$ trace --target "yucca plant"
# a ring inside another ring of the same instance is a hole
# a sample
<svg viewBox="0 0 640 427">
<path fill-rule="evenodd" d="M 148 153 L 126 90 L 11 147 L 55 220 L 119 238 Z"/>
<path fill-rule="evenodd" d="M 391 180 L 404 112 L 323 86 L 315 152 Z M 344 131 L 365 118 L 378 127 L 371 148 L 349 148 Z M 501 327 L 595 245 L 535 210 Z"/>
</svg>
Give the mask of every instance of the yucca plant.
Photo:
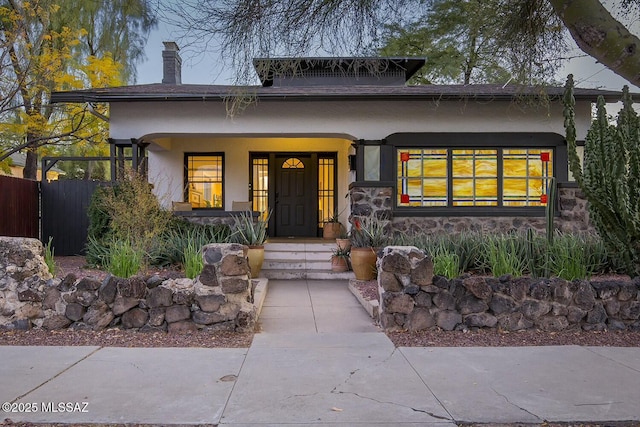
<svg viewBox="0 0 640 427">
<path fill-rule="evenodd" d="M 249 246 L 263 246 L 267 238 L 267 227 L 271 212 L 269 212 L 266 216 L 260 215 L 254 219 L 252 212 L 249 211 L 243 212 L 239 215 L 233 215 L 232 233 L 230 237 L 231 241 Z"/>
</svg>

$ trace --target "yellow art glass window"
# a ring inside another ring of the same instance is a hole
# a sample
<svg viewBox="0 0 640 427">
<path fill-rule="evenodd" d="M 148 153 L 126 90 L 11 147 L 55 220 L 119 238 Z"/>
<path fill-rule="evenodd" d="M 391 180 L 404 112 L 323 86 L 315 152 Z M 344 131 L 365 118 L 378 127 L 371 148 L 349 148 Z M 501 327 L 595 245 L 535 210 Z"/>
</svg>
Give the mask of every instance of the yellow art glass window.
<svg viewBox="0 0 640 427">
<path fill-rule="evenodd" d="M 496 206 L 498 203 L 497 180 L 497 150 L 452 150 L 452 172 L 453 206 Z"/>
<path fill-rule="evenodd" d="M 402 189 L 398 196 L 398 204 L 404 206 L 447 206 L 447 149 L 410 149 L 399 152 L 398 159 L 398 168 L 399 174 L 398 187 Z"/>
<path fill-rule="evenodd" d="M 187 199 L 191 204 L 193 208 L 223 208 L 223 155 L 187 155 L 186 159 L 187 167 Z"/>
<path fill-rule="evenodd" d="M 548 178 L 552 177 L 553 163 L 553 153 L 551 149 L 503 149 L 503 206 L 544 206 L 541 200 L 547 192 Z"/>
</svg>

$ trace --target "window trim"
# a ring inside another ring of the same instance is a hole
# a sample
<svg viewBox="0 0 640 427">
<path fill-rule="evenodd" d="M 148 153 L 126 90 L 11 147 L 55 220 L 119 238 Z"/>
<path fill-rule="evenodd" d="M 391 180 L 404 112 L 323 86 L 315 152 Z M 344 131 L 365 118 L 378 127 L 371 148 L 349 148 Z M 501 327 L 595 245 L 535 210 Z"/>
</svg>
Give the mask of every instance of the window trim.
<svg viewBox="0 0 640 427">
<path fill-rule="evenodd" d="M 189 201 L 189 182 L 188 178 L 189 164 L 189 157 L 221 156 L 222 168 L 221 174 L 222 176 L 221 184 L 222 188 L 222 207 L 193 207 L 193 210 L 209 210 L 224 211 L 225 209 L 225 159 L 224 152 L 184 152 L 183 163 L 183 201 Z"/>
<path fill-rule="evenodd" d="M 393 211 L 399 217 L 456 216 L 485 217 L 500 216 L 540 217 L 545 215 L 545 207 L 490 206 L 424 207 L 399 206 L 397 197 L 398 191 L 398 150 L 406 148 L 421 149 L 434 149 L 438 148 L 455 149 L 498 149 L 499 165 L 502 165 L 502 155 L 503 149 L 514 148 L 548 148 L 553 149 L 553 167 L 551 172 L 559 184 L 568 182 L 567 171 L 559 168 L 559 164 L 567 164 L 567 147 L 564 137 L 555 133 L 399 133 L 391 135 L 384 140 L 384 145 L 388 146 L 388 157 L 392 159 L 391 176 L 387 175 L 385 181 L 393 182 Z M 503 177 L 502 167 L 498 166 L 498 181 Z M 500 197 L 502 185 L 498 185 Z"/>
</svg>

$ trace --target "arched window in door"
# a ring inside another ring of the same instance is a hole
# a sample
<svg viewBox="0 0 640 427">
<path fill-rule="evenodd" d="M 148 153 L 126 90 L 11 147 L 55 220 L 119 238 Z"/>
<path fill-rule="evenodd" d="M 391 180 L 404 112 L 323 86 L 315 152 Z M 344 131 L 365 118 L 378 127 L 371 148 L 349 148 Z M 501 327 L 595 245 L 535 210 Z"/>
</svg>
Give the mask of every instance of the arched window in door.
<svg viewBox="0 0 640 427">
<path fill-rule="evenodd" d="M 283 162 L 282 168 L 285 169 L 304 169 L 304 164 L 300 159 L 296 158 L 289 158 Z"/>
</svg>

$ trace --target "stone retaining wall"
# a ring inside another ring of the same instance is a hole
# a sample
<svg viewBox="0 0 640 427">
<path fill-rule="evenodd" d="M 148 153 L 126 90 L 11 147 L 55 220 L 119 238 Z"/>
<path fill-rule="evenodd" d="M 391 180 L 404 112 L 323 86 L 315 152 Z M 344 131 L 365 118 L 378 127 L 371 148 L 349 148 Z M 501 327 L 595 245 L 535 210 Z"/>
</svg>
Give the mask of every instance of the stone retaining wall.
<svg viewBox="0 0 640 427">
<path fill-rule="evenodd" d="M 160 276 L 121 278 L 111 276 L 101 282 L 90 278 L 78 280 L 72 274 L 63 279 L 52 279 L 44 264 L 42 244 L 34 239 L 0 237 L 0 329 L 27 329 L 33 326 L 51 330 L 71 327 L 81 329 L 100 330 L 109 327 L 176 332 L 200 329 L 236 331 L 254 331 L 256 319 L 256 309 L 252 303 L 252 288 L 244 246 L 236 244 L 212 244 L 203 247 L 204 270 L 196 279 L 173 279 L 165 280 Z"/>
<path fill-rule="evenodd" d="M 403 217 L 393 210 L 393 202 L 394 192 L 392 187 L 354 187 L 350 190 L 351 206 L 351 215 L 356 216 L 374 216 L 381 219 L 391 219 L 394 232 L 405 233 L 423 232 L 428 229 L 430 233 L 457 233 L 465 231 L 500 232 L 506 233 L 514 230 L 525 231 L 529 228 L 542 232 L 546 231 L 546 221 L 544 216 L 536 217 L 516 217 L 502 216 L 480 217 L 449 217 L 443 216 L 413 217 Z M 564 232 L 582 232 L 594 230 L 588 220 L 587 203 L 580 189 L 573 187 L 560 187 L 558 191 L 559 195 L 558 214 L 555 223 L 557 229 Z"/>
<path fill-rule="evenodd" d="M 449 281 L 441 276 L 433 276 L 433 265 L 430 258 L 415 247 L 385 247 L 377 261 L 380 304 L 380 325 L 387 330 L 421 330 L 439 327 L 444 330 L 458 330 L 470 328 L 499 328 L 509 331 L 514 331 L 533 328 L 551 332 L 565 330 L 640 330 L 640 276 L 629 282 L 615 281 L 568 281 L 561 279 L 538 279 L 526 277 L 516 278 L 505 276 L 498 278 L 466 275 Z"/>
</svg>

